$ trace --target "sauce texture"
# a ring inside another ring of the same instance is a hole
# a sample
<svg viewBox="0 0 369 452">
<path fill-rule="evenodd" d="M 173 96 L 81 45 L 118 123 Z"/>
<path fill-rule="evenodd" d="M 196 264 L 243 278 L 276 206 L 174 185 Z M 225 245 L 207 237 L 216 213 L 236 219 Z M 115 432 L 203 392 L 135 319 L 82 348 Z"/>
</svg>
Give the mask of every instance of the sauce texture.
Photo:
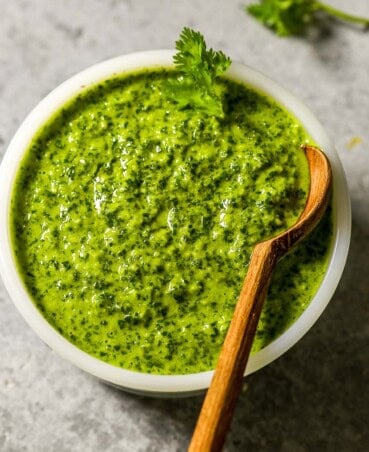
<svg viewBox="0 0 369 452">
<path fill-rule="evenodd" d="M 237 82 L 224 78 L 218 82 L 224 98 L 225 119 L 219 120 L 190 109 L 178 110 L 177 105 L 163 95 L 163 84 L 174 73 L 163 69 L 116 77 L 86 90 L 53 116 L 35 137 L 17 175 L 12 202 L 11 222 L 15 257 L 26 287 L 38 308 L 51 325 L 73 344 L 97 358 L 126 369 L 159 374 L 182 374 L 209 370 L 214 367 L 234 309 L 254 244 L 283 230 L 296 221 L 304 205 L 309 182 L 307 163 L 300 146 L 310 140 L 297 120 L 271 99 Z M 331 217 L 328 213 L 313 234 L 280 262 L 275 274 L 262 314 L 253 347 L 255 353 L 281 334 L 307 307 L 325 272 L 330 245 Z"/>
</svg>

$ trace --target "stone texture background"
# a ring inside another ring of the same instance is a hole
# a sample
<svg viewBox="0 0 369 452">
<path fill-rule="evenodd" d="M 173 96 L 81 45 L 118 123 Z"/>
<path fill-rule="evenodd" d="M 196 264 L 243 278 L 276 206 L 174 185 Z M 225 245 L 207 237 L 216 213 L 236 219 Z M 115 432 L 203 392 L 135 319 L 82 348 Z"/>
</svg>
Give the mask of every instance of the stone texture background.
<svg viewBox="0 0 369 452">
<path fill-rule="evenodd" d="M 241 396 L 226 447 L 227 451 L 273 451 L 294 452 L 317 451 L 369 451 L 369 393 L 368 389 L 369 309 L 369 34 L 354 27 L 328 21 L 306 38 L 288 39 L 277 38 L 242 11 L 248 0 L 52 0 L 0 0 L 0 155 L 4 153 L 7 145 L 23 118 L 42 97 L 62 81 L 87 66 L 113 56 L 143 49 L 171 48 L 184 24 L 202 30 L 212 48 L 221 48 L 233 58 L 261 70 L 288 88 L 312 109 L 334 139 L 348 178 L 353 210 L 353 237 L 346 270 L 330 305 L 314 327 L 296 346 L 280 359 L 247 379 L 247 391 Z M 60 358 L 43 344 L 23 321 L 0 283 L 0 450 L 5 452 L 136 451 L 185 451 L 202 401 L 201 397 L 177 400 L 150 399 L 123 393 L 99 383 Z M 329 0 L 330 4 L 369 16 L 369 3 L 361 0 Z"/>
</svg>

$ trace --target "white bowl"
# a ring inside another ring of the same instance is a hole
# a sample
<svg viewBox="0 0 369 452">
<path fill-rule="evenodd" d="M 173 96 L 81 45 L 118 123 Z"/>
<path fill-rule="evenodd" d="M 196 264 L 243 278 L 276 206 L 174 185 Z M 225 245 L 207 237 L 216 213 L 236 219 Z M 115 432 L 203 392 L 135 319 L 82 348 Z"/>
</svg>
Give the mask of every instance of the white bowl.
<svg viewBox="0 0 369 452">
<path fill-rule="evenodd" d="M 141 68 L 168 67 L 172 66 L 173 51 L 159 50 L 131 54 L 112 59 L 93 66 L 69 79 L 45 97 L 27 117 L 12 140 L 3 159 L 0 170 L 0 273 L 6 288 L 15 305 L 28 323 L 44 342 L 63 357 L 85 371 L 111 384 L 116 385 L 125 390 L 160 396 L 192 395 L 207 388 L 213 375 L 212 371 L 186 375 L 164 376 L 140 373 L 126 370 L 110 365 L 91 356 L 76 347 L 57 332 L 44 318 L 35 306 L 26 290 L 18 272 L 12 250 L 9 221 L 10 203 L 14 181 L 20 162 L 34 135 L 50 116 L 75 95 L 95 84 L 114 75 L 133 71 Z M 315 142 L 323 149 L 331 162 L 333 173 L 333 203 L 334 229 L 333 244 L 328 269 L 320 287 L 310 304 L 298 319 L 279 337 L 263 349 L 250 357 L 246 371 L 249 374 L 267 365 L 285 352 L 299 340 L 311 327 L 321 314 L 330 300 L 340 279 L 345 263 L 348 251 L 351 231 L 351 210 L 347 185 L 340 161 L 333 144 L 313 114 L 297 99 L 282 87 L 260 73 L 241 64 L 233 63 L 228 72 L 228 76 L 244 82 L 269 95 L 283 105 L 299 119 Z"/>
</svg>

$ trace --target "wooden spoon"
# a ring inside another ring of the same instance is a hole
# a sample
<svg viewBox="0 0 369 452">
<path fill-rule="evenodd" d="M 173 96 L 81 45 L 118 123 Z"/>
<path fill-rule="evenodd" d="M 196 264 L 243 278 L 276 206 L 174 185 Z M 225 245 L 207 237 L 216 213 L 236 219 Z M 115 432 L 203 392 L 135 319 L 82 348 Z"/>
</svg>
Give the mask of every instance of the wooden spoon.
<svg viewBox="0 0 369 452">
<path fill-rule="evenodd" d="M 225 439 L 242 385 L 245 370 L 259 318 L 273 271 L 279 259 L 287 253 L 294 245 L 308 234 L 317 224 L 324 213 L 330 198 L 330 190 L 332 177 L 330 165 L 324 154 L 317 148 L 310 146 L 304 146 L 310 170 L 310 188 L 308 198 L 304 209 L 297 223 L 284 232 L 275 237 L 257 244 L 252 253 L 249 267 L 218 361 L 212 381 L 205 398 L 193 435 L 189 448 L 189 452 L 213 452 L 222 450 Z"/>
</svg>

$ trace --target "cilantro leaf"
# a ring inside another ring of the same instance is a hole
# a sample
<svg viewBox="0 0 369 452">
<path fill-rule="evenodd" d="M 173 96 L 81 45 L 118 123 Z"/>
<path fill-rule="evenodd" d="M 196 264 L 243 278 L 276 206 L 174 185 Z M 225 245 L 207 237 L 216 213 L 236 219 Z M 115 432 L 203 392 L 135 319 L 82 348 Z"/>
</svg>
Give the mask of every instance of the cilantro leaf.
<svg viewBox="0 0 369 452">
<path fill-rule="evenodd" d="M 253 4 L 248 7 L 248 12 L 265 25 L 275 31 L 280 36 L 296 35 L 303 33 L 308 23 L 310 23 L 312 19 L 312 14 L 314 10 L 313 2 L 310 0 L 264 0 L 259 4 Z"/>
<path fill-rule="evenodd" d="M 222 101 L 215 84 L 215 80 L 227 70 L 231 63 L 230 58 L 225 55 L 222 51 L 216 51 L 206 48 L 206 44 L 202 34 L 189 28 L 185 27 L 182 31 L 179 39 L 176 43 L 176 48 L 177 52 L 174 56 L 173 60 L 180 74 L 177 78 L 169 80 L 166 89 L 168 95 L 179 104 L 180 108 L 192 107 L 202 110 L 209 115 L 220 117 L 224 116 Z"/>
<path fill-rule="evenodd" d="M 340 20 L 361 24 L 365 26 L 369 26 L 369 19 L 351 15 L 323 3 L 317 0 L 259 0 L 259 3 L 252 4 L 247 7 L 247 11 L 266 26 L 272 29 L 277 35 L 282 36 L 298 35 L 303 34 L 306 30 L 307 26 L 314 22 L 317 12 L 323 12 L 328 15 Z"/>
</svg>

